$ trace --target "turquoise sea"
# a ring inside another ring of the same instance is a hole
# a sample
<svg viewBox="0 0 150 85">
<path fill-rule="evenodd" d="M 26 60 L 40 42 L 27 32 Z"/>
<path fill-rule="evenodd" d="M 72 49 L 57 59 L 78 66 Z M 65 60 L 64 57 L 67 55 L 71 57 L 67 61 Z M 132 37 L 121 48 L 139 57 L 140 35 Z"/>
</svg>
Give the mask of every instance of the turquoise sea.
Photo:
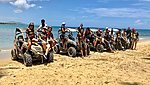
<svg viewBox="0 0 150 85">
<path fill-rule="evenodd" d="M 12 49 L 13 48 L 13 44 L 15 29 L 16 27 L 23 28 L 27 28 L 27 25 L 23 24 L 0 24 L 0 50 Z M 139 31 L 140 36 L 140 40 L 144 40 L 145 38 L 145 40 L 150 39 L 150 29 L 137 29 L 138 33 Z M 53 26 L 53 33 L 55 38 L 59 37 L 58 36 L 58 32 L 59 26 Z M 39 26 L 35 26 L 35 30 L 37 27 Z M 74 38 L 76 36 L 74 33 Z M 72 27 L 75 28 L 77 27 Z M 96 27 L 95 29 L 97 29 Z"/>
</svg>

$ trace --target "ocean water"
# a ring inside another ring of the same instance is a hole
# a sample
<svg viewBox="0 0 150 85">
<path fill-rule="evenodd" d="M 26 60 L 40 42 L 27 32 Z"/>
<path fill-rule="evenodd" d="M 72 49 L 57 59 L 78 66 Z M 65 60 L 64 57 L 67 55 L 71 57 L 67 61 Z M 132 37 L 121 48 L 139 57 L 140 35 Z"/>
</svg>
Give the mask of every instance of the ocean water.
<svg viewBox="0 0 150 85">
<path fill-rule="evenodd" d="M 13 44 L 15 33 L 16 26 L 17 27 L 18 27 L 22 29 L 25 29 L 29 26 L 25 24 L 0 24 L 0 49 L 5 49 L 3 50 L 8 49 L 9 49 L 13 48 Z M 53 33 L 55 36 L 56 38 L 58 35 L 57 36 L 58 32 L 57 34 L 59 27 L 58 26 L 54 26 L 53 29 Z M 39 26 L 35 26 L 35 31 L 38 27 Z"/>
<path fill-rule="evenodd" d="M 11 49 L 13 48 L 14 35 L 16 27 L 23 28 L 27 28 L 27 25 L 23 24 L 0 24 L 0 50 Z M 141 41 L 143 39 L 147 40 L 145 39 L 150 39 L 150 29 L 137 29 L 138 33 L 139 31 Z M 53 26 L 53 33 L 55 38 L 59 37 L 58 36 L 58 32 L 59 26 Z M 74 37 L 76 37 L 76 33 L 73 33 Z M 35 26 L 35 28 L 36 30 L 38 26 Z M 75 28 L 77 27 L 73 27 L 71 28 Z M 96 27 L 95 29 L 97 29 Z"/>
</svg>

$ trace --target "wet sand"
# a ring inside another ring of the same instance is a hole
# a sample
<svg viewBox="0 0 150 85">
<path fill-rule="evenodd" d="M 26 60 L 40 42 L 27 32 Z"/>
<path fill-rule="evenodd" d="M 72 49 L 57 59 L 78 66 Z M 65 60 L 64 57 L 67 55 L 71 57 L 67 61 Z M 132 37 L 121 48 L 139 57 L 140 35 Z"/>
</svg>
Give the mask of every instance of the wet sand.
<svg viewBox="0 0 150 85">
<path fill-rule="evenodd" d="M 11 54 L 11 50 L 9 49 L 7 50 L 0 50 L 0 60 L 5 60 L 10 59 Z"/>
<path fill-rule="evenodd" d="M 0 60 L 0 85 L 150 85 L 150 41 L 141 41 L 138 45 L 137 50 L 116 51 L 115 53 L 108 53 L 106 52 L 102 53 L 92 52 L 90 56 L 83 59 L 79 57 L 73 58 L 63 55 L 61 55 L 55 54 L 55 59 L 53 63 L 45 64 L 41 64 L 37 62 L 34 63 L 32 67 L 25 67 L 21 62 L 9 60 L 7 61 Z"/>
</svg>

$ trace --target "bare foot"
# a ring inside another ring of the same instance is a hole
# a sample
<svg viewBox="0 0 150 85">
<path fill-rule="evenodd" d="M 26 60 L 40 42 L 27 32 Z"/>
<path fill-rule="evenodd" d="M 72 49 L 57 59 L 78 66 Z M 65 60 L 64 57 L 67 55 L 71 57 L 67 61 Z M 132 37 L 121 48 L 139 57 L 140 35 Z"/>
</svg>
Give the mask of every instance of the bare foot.
<svg viewBox="0 0 150 85">
<path fill-rule="evenodd" d="M 81 56 L 82 59 L 85 59 L 83 58 L 85 57 Z"/>
</svg>

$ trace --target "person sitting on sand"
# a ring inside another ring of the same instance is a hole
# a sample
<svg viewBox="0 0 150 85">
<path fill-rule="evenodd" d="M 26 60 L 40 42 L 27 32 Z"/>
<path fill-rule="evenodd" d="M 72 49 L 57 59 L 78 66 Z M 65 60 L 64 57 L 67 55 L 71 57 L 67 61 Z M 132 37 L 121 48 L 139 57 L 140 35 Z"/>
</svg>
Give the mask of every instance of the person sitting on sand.
<svg viewBox="0 0 150 85">
<path fill-rule="evenodd" d="M 139 39 L 139 33 L 134 29 L 136 28 L 133 28 L 131 34 L 131 40 L 132 42 L 131 47 L 132 51 L 134 49 L 135 51 L 137 44 L 137 43 Z"/>
</svg>

